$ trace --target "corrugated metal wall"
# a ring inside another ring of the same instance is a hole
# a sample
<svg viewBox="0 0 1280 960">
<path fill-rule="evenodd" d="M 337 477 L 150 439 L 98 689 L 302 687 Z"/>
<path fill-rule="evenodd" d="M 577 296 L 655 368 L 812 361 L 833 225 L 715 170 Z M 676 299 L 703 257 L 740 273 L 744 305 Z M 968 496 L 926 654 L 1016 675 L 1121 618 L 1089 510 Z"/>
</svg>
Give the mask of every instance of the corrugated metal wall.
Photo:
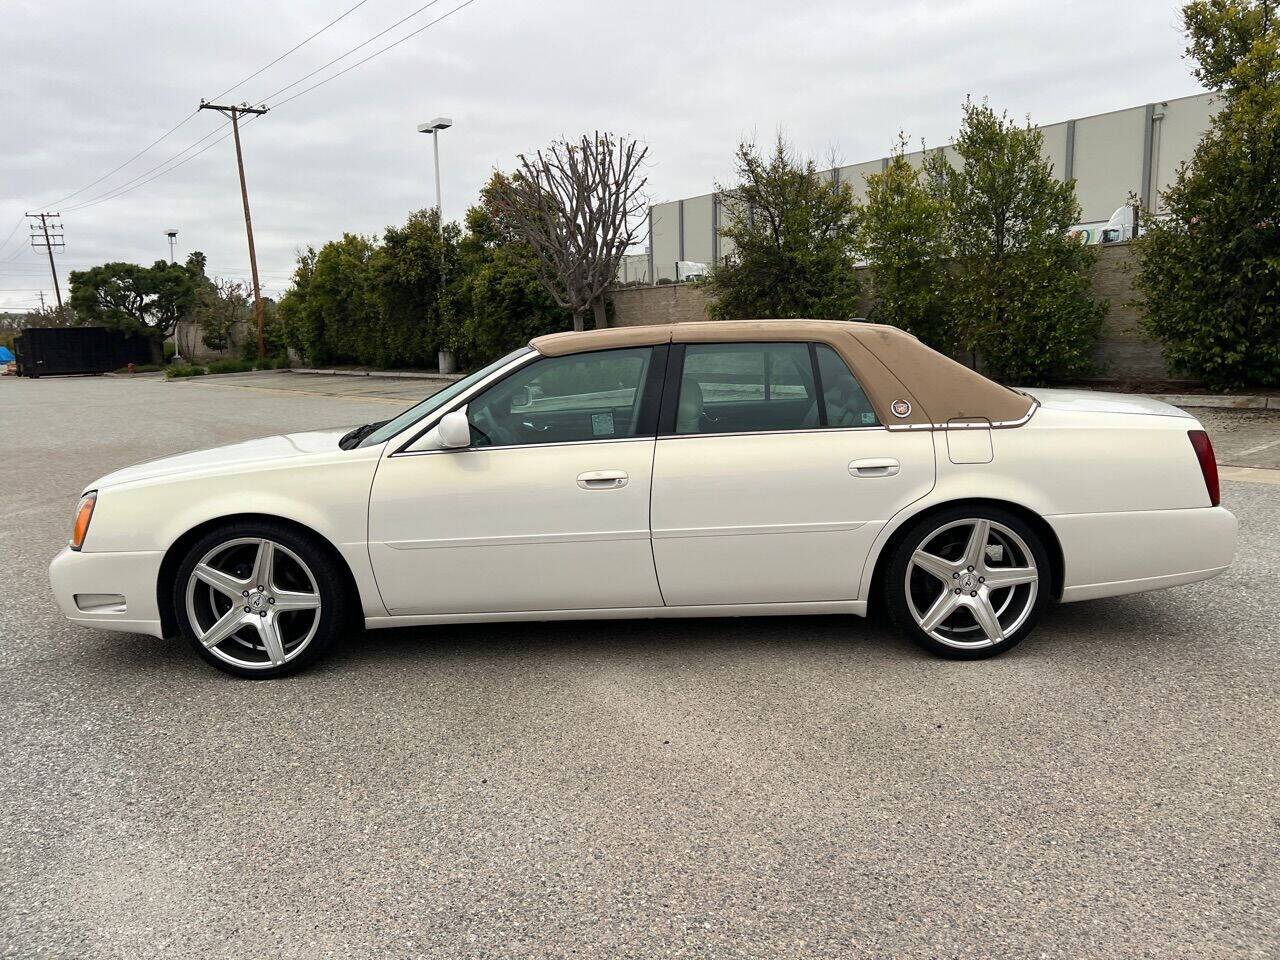
<svg viewBox="0 0 1280 960">
<path fill-rule="evenodd" d="M 1043 126 L 1045 155 L 1060 178 L 1074 177 L 1084 223 L 1105 222 L 1133 193 L 1160 212 L 1159 193 L 1171 183 L 1179 164 L 1190 158 L 1213 113 L 1213 94 L 1201 94 Z M 642 272 L 645 280 L 675 279 L 677 260 L 717 264 L 731 249 L 730 243 L 718 234 L 718 225 L 727 221 L 723 203 L 713 193 L 651 206 L 651 237 L 648 269 L 631 269 L 628 279 L 637 279 Z M 883 170 L 888 158 L 883 158 L 823 172 L 850 186 L 857 198 L 865 197 L 866 176 Z M 923 152 L 917 151 L 907 157 L 917 167 L 923 160 Z M 952 147 L 941 147 L 945 154 L 955 157 Z"/>
</svg>

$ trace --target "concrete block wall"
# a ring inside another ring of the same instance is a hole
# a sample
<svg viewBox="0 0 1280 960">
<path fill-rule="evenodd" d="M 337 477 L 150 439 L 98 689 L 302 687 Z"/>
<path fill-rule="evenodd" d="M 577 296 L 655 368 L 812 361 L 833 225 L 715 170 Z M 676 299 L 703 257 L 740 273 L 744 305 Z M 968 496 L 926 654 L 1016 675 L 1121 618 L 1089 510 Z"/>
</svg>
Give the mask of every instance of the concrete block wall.
<svg viewBox="0 0 1280 960">
<path fill-rule="evenodd" d="M 1135 265 L 1133 251 L 1127 243 L 1097 247 L 1099 256 L 1093 270 L 1093 295 L 1109 302 L 1109 309 L 1095 355 L 1100 377 L 1117 380 L 1144 379 L 1163 379 L 1171 376 L 1167 370 L 1158 344 L 1147 339 L 1141 329 L 1132 282 Z M 614 310 L 613 326 L 627 326 L 705 321 L 710 298 L 707 288 L 701 285 L 685 283 L 620 289 L 611 293 Z M 857 314 L 866 315 L 870 305 L 865 301 L 856 307 Z M 864 272 L 864 291 L 868 291 L 869 281 Z"/>
</svg>

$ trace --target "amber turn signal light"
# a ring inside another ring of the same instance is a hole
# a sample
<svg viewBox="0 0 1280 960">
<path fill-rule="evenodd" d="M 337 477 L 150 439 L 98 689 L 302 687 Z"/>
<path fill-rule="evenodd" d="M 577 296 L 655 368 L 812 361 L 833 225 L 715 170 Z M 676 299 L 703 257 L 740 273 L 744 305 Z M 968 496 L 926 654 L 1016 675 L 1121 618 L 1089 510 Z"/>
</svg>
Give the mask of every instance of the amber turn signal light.
<svg viewBox="0 0 1280 960">
<path fill-rule="evenodd" d="M 72 550 L 79 551 L 83 544 L 91 519 L 96 501 L 96 491 L 85 494 L 81 499 L 77 507 L 72 535 L 69 544 Z"/>
</svg>

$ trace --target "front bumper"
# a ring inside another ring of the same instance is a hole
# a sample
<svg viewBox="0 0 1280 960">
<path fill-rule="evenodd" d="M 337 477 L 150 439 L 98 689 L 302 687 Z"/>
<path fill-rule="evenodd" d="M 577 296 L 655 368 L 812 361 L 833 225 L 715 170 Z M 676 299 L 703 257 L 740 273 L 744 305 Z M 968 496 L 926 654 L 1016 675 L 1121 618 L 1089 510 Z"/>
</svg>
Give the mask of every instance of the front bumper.
<svg viewBox="0 0 1280 960">
<path fill-rule="evenodd" d="M 163 556 L 162 552 L 124 552 L 98 553 L 73 551 L 69 547 L 63 549 L 50 564 L 50 579 L 54 595 L 63 614 L 74 623 L 101 629 L 163 636 L 157 598 L 158 575 Z"/>
</svg>

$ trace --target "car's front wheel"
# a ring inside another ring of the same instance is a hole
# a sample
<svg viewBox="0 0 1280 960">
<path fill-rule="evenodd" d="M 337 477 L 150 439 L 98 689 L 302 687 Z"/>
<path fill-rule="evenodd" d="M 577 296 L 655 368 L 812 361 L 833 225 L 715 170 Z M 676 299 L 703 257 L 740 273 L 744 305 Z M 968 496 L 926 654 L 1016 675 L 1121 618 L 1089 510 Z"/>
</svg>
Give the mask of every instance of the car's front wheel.
<svg viewBox="0 0 1280 960">
<path fill-rule="evenodd" d="M 179 568 L 173 590 L 174 611 L 182 633 L 204 659 L 226 672 L 245 677 L 272 678 L 296 671 L 315 661 L 333 641 L 345 620 L 346 593 L 343 577 L 334 560 L 312 539 L 281 523 L 233 523 L 208 532 L 192 545 Z"/>
<path fill-rule="evenodd" d="M 1039 535 L 1017 515 L 997 507 L 969 506 L 940 511 L 913 524 L 900 539 L 885 580 L 886 602 L 894 622 L 920 645 L 937 654 L 958 659 L 975 659 L 992 656 L 1013 647 L 1030 633 L 1048 603 L 1050 592 L 1050 569 L 1048 555 Z"/>
</svg>

